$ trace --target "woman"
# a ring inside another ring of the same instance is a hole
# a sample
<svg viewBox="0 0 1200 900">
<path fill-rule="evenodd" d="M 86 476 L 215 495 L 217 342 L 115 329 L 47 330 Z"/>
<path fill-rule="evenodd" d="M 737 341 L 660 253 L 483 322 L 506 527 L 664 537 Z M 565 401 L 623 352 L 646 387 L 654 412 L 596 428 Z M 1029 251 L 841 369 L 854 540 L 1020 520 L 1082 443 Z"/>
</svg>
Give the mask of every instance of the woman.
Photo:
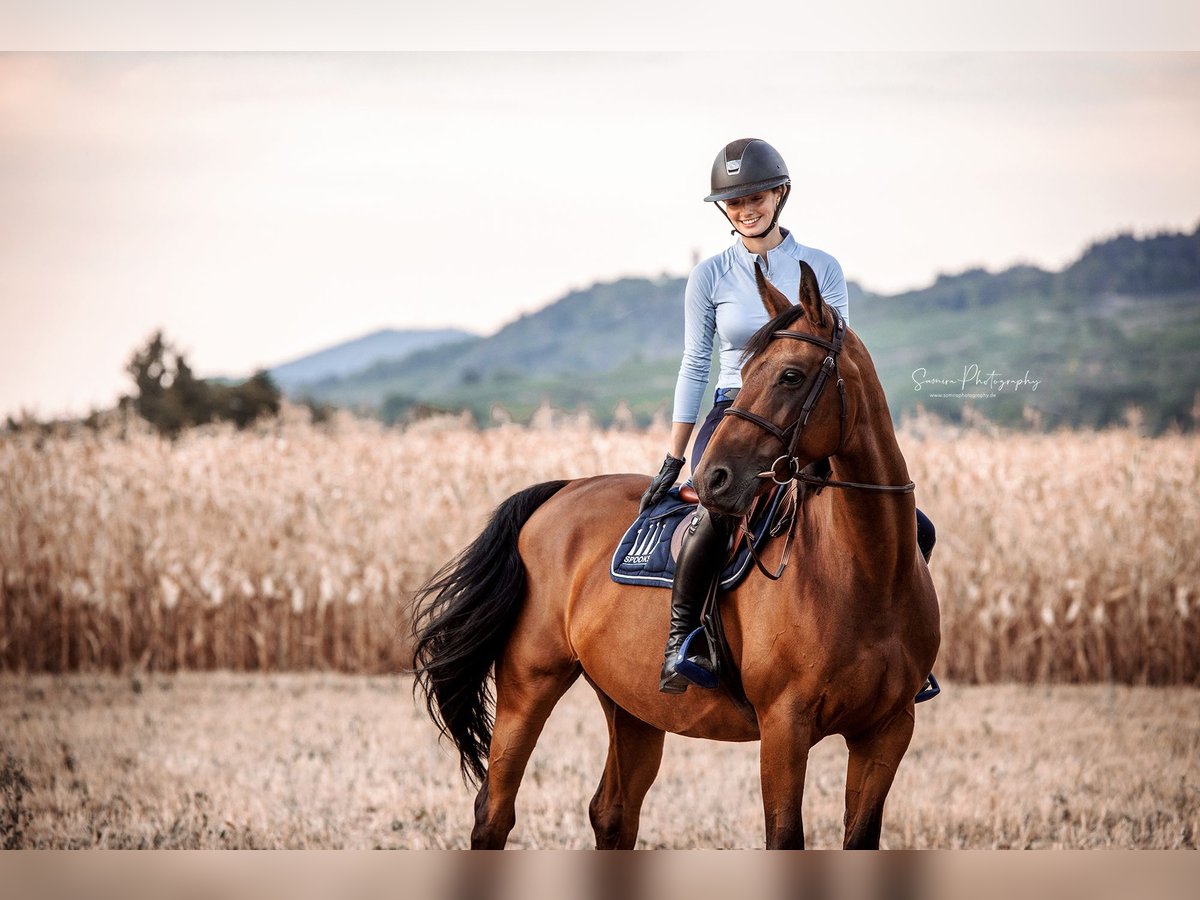
<svg viewBox="0 0 1200 900">
<path fill-rule="evenodd" d="M 847 287 L 841 267 L 831 255 L 799 244 L 777 221 L 790 193 L 791 182 L 784 160 L 772 146 L 759 139 L 742 139 L 724 146 L 713 163 L 709 196 L 703 198 L 721 210 L 738 236 L 730 248 L 698 264 L 689 277 L 685 292 L 684 354 L 675 391 L 671 447 L 661 469 L 641 499 L 642 510 L 658 501 L 678 479 L 707 383 L 714 336 L 720 340 L 720 368 L 714 405 L 698 431 L 693 450 L 693 472 L 714 429 L 740 389 L 740 362 L 745 343 L 768 319 L 755 283 L 755 264 L 761 265 L 767 278 L 788 297 L 798 297 L 801 260 L 811 265 L 822 296 L 849 323 Z M 701 505 L 690 526 L 677 561 L 671 604 L 671 620 L 659 690 L 668 693 L 683 693 L 691 682 L 675 668 L 682 641 L 698 627 L 701 608 L 710 586 L 724 564 L 734 523 L 729 517 L 712 515 Z M 918 509 L 918 540 L 927 560 L 934 541 L 933 526 Z M 705 669 L 709 662 L 699 655 L 689 660 Z"/>
</svg>

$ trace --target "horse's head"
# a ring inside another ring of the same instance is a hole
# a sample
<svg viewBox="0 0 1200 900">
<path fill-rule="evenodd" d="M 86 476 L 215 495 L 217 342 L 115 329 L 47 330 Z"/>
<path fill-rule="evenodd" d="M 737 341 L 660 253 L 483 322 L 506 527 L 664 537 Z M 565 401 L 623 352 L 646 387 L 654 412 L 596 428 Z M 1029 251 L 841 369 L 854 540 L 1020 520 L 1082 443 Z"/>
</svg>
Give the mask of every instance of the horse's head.
<svg viewBox="0 0 1200 900">
<path fill-rule="evenodd" d="M 856 367 L 842 355 L 843 340 L 851 336 L 837 311 L 823 302 L 812 267 L 802 261 L 798 305 L 794 305 L 756 269 L 758 289 L 771 320 L 750 338 L 743 357 L 742 388 L 711 439 L 693 481 L 703 504 L 718 513 L 744 514 L 754 497 L 772 483 L 771 470 L 781 482 L 811 462 L 836 453 L 843 439 L 847 409 L 839 365 L 847 367 L 847 374 Z"/>
</svg>

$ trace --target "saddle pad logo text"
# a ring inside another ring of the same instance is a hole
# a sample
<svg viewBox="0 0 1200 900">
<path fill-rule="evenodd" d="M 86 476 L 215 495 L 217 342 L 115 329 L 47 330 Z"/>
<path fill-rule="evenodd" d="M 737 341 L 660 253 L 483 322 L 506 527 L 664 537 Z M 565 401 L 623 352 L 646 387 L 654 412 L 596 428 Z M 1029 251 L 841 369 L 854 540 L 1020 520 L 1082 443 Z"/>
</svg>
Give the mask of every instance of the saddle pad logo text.
<svg viewBox="0 0 1200 900">
<path fill-rule="evenodd" d="M 639 530 L 633 546 L 623 559 L 623 566 L 635 568 L 645 566 L 649 561 L 652 553 L 657 546 L 665 528 L 665 522 L 659 521 L 647 523 L 646 527 Z"/>
</svg>

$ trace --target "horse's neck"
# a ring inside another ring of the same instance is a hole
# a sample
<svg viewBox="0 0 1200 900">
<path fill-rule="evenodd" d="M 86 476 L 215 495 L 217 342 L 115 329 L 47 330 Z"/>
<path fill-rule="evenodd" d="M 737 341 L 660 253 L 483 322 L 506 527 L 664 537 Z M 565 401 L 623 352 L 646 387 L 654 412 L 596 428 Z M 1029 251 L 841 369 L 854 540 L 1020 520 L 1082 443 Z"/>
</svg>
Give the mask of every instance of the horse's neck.
<svg viewBox="0 0 1200 900">
<path fill-rule="evenodd" d="M 904 485 L 910 480 L 907 466 L 899 447 L 892 424 L 885 410 L 884 417 L 876 415 L 869 425 L 860 421 L 855 428 L 853 434 L 848 436 L 842 449 L 831 460 L 835 478 L 867 484 L 884 485 Z M 874 498 L 888 496 L 887 492 L 869 492 L 857 491 L 857 495 L 868 495 Z"/>
<path fill-rule="evenodd" d="M 903 570 L 902 561 L 915 559 L 916 550 L 915 501 L 913 493 L 862 490 L 857 488 L 826 488 L 832 495 L 831 501 L 835 518 L 841 520 L 837 533 L 849 535 L 857 545 L 855 556 L 859 564 L 867 568 L 877 567 L 881 577 L 893 577 Z M 839 453 L 830 459 L 831 479 L 876 485 L 904 485 L 910 481 L 907 466 L 899 447 L 886 403 L 876 401 L 859 405 L 863 411 Z"/>
</svg>

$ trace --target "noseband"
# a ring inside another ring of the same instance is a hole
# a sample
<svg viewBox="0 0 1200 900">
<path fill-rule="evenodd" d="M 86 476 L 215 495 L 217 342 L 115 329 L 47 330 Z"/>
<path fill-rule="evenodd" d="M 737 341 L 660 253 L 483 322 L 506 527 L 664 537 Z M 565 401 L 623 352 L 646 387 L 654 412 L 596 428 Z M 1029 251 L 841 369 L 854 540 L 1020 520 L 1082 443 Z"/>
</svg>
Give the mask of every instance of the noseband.
<svg viewBox="0 0 1200 900">
<path fill-rule="evenodd" d="M 780 441 L 786 452 L 775 460 L 770 470 L 757 474 L 761 478 L 769 477 L 778 484 L 786 484 L 795 481 L 816 485 L 818 492 L 826 486 L 896 493 L 907 493 L 915 491 L 915 484 L 911 481 L 904 485 L 878 485 L 832 480 L 828 468 L 822 478 L 802 471 L 796 456 L 802 433 L 817 402 L 830 378 L 835 378 L 840 400 L 839 441 L 831 456 L 835 456 L 843 444 L 847 409 L 845 389 L 838 367 L 838 361 L 843 344 L 846 328 L 843 318 L 833 307 L 827 307 L 835 320 L 831 340 L 793 330 L 776 330 L 771 338 L 785 338 L 799 340 L 818 345 L 829 351 L 804 399 L 799 416 L 791 425 L 781 428 L 764 418 L 748 411 L 732 407 L 727 408 L 724 414 L 743 418 L 763 428 Z"/>
</svg>

